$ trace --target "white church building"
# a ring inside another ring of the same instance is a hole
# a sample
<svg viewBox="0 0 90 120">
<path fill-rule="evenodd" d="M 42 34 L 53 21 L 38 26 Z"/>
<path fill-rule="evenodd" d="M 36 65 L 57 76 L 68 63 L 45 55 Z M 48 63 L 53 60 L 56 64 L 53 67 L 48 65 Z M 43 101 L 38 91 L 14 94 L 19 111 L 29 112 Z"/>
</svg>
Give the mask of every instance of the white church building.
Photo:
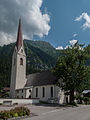
<svg viewBox="0 0 90 120">
<path fill-rule="evenodd" d="M 59 104 L 65 103 L 65 96 L 63 91 L 61 91 L 59 87 L 55 85 L 56 77 L 49 71 L 42 72 L 38 73 L 34 73 L 26 76 L 26 53 L 25 55 L 23 40 L 22 35 L 21 22 L 21 18 L 19 21 L 19 26 L 18 31 L 17 40 L 14 50 L 12 58 L 12 66 L 11 75 L 10 92 L 10 98 L 15 99 L 13 98 L 18 99 L 39 99 L 41 101 L 45 101 L 50 102 L 50 100 L 54 100 L 54 102 L 56 102 L 61 103 Z"/>
</svg>

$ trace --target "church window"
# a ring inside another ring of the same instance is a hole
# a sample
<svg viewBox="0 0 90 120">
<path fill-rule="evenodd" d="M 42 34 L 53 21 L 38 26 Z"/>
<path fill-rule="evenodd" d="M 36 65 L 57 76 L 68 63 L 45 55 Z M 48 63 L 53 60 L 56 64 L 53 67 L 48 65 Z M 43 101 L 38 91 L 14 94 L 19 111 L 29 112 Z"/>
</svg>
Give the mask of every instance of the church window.
<svg viewBox="0 0 90 120">
<path fill-rule="evenodd" d="M 17 90 L 17 93 L 19 93 L 19 90 Z"/>
<path fill-rule="evenodd" d="M 19 96 L 16 97 L 19 98 Z"/>
<path fill-rule="evenodd" d="M 45 87 L 43 87 L 42 90 L 42 97 L 45 97 Z"/>
<path fill-rule="evenodd" d="M 23 53 L 23 49 L 21 49 L 21 53 Z"/>
<path fill-rule="evenodd" d="M 51 97 L 53 97 L 53 87 L 51 87 Z"/>
<path fill-rule="evenodd" d="M 22 92 L 23 94 L 23 89 Z"/>
<path fill-rule="evenodd" d="M 20 58 L 20 65 L 23 65 L 23 60 L 24 59 Z"/>
<path fill-rule="evenodd" d="M 31 95 L 29 95 L 29 98 L 31 98 Z"/>
<path fill-rule="evenodd" d="M 31 90 L 28 91 L 31 93 Z"/>
<path fill-rule="evenodd" d="M 36 88 L 36 97 L 38 97 L 38 88 Z"/>
</svg>

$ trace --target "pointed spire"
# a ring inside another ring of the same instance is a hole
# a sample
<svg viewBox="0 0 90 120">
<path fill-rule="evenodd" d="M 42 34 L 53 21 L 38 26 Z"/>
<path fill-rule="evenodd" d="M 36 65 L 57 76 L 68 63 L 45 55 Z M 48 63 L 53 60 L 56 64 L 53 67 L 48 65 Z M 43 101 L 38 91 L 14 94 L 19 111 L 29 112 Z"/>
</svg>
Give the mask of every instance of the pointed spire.
<svg viewBox="0 0 90 120">
<path fill-rule="evenodd" d="M 18 32 L 16 45 L 17 46 L 17 50 L 18 50 L 22 47 L 20 46 L 23 46 L 23 42 L 22 33 L 21 23 L 21 19 L 20 17 L 19 22 Z"/>
</svg>

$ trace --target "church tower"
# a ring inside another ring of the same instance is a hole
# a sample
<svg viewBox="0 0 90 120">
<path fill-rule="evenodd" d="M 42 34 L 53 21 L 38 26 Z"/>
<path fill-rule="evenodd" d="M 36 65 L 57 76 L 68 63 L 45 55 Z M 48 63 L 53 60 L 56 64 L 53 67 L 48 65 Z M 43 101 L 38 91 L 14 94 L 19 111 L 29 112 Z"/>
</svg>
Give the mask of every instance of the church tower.
<svg viewBox="0 0 90 120">
<path fill-rule="evenodd" d="M 25 54 L 23 40 L 22 35 L 21 20 L 20 18 L 19 20 L 19 24 L 18 31 L 17 40 L 14 50 L 12 58 L 12 65 L 11 76 L 10 91 L 10 97 L 12 98 L 16 98 L 16 90 L 24 88 L 24 87 L 26 83 L 26 55 Z"/>
</svg>

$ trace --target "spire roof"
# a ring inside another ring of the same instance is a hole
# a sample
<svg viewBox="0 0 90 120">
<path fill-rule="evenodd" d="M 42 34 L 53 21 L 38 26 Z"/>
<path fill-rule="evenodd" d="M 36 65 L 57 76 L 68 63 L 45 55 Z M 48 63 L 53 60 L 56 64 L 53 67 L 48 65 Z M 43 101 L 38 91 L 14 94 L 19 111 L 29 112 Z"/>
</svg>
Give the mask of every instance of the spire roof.
<svg viewBox="0 0 90 120">
<path fill-rule="evenodd" d="M 17 42 L 16 43 L 17 49 L 18 51 L 21 47 L 22 45 L 23 47 L 23 41 L 22 34 L 21 21 L 21 17 L 19 20 L 19 24 L 17 37 Z"/>
</svg>

